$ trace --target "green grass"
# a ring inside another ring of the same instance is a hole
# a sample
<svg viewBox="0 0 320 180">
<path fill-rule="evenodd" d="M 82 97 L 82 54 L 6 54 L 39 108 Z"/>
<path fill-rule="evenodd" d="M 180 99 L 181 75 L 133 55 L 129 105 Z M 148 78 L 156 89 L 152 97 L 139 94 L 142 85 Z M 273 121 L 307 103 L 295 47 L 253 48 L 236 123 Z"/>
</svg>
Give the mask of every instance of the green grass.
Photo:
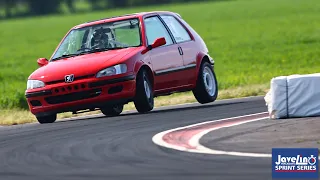
<svg viewBox="0 0 320 180">
<path fill-rule="evenodd" d="M 166 10 L 178 12 L 204 39 L 208 46 L 211 55 L 216 61 L 215 67 L 220 89 L 227 89 L 255 84 L 267 84 L 272 77 L 281 75 L 315 73 L 320 71 L 319 61 L 320 53 L 320 3 L 316 0 L 241 0 L 237 1 L 229 1 L 157 6 L 152 7 L 110 11 L 61 16 L 51 16 L 21 19 L 0 22 L 0 108 L 27 108 L 24 98 L 27 76 L 37 68 L 36 58 L 45 57 L 49 58 L 61 39 L 72 26 L 89 20 L 141 11 Z"/>
</svg>

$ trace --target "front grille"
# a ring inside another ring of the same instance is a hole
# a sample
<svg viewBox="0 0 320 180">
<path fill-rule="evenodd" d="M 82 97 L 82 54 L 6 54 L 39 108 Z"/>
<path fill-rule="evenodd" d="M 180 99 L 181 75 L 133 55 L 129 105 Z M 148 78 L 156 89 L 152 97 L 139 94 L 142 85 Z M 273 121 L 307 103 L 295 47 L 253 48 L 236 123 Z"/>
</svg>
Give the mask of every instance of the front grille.
<svg viewBox="0 0 320 180">
<path fill-rule="evenodd" d="M 89 74 L 91 75 L 77 76 L 74 77 L 74 81 L 77 81 L 78 80 L 90 78 L 96 76 L 93 74 Z M 61 83 L 65 82 L 65 79 L 61 79 L 59 80 L 58 80 L 46 82 L 46 85 L 57 84 L 57 83 Z"/>
<path fill-rule="evenodd" d="M 86 83 L 83 83 L 79 84 L 67 84 L 62 86 L 56 87 L 52 89 L 53 94 L 64 93 L 70 93 L 78 91 L 78 92 L 81 91 L 86 90 L 87 85 Z"/>
<path fill-rule="evenodd" d="M 99 89 L 95 89 L 88 91 L 77 92 L 63 95 L 56 96 L 52 96 L 45 98 L 46 102 L 49 104 L 58 104 L 63 103 L 76 101 L 86 99 L 93 98 L 98 96 L 101 94 L 102 90 L 100 87 Z"/>
</svg>

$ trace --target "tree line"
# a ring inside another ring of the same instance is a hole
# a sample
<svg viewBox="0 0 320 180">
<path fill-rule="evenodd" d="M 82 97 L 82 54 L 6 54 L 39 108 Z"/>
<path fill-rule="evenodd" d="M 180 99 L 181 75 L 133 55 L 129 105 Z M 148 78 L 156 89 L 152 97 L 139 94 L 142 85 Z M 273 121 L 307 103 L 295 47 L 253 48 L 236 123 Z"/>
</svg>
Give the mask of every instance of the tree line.
<svg viewBox="0 0 320 180">
<path fill-rule="evenodd" d="M 61 12 L 61 5 L 65 5 L 67 7 L 68 11 L 72 13 L 77 12 L 76 3 L 84 2 L 90 5 L 90 10 L 99 10 L 111 8 L 121 8 L 137 6 L 141 6 L 171 3 L 187 2 L 194 1 L 202 1 L 200 0 L 0 0 L 0 10 L 2 10 L 2 18 L 9 18 L 19 16 L 24 16 L 41 15 L 52 14 Z M 19 9 L 19 8 L 24 10 L 20 12 L 15 9 Z"/>
</svg>

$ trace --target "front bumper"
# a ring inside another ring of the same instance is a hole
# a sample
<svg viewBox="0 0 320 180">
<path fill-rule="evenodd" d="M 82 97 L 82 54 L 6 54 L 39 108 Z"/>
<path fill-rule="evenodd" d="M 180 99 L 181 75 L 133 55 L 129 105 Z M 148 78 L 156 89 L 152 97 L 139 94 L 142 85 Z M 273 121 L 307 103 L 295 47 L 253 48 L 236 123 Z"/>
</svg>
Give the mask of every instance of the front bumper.
<svg viewBox="0 0 320 180">
<path fill-rule="evenodd" d="M 35 91 L 34 90 L 26 92 L 26 96 L 27 100 L 30 110 L 34 115 L 39 116 L 44 116 L 57 113 L 66 112 L 70 112 L 88 109 L 100 108 L 108 105 L 119 104 L 123 104 L 129 102 L 135 95 L 135 86 L 136 84 L 134 75 L 128 75 L 126 76 L 118 77 L 111 79 L 100 79 L 94 78 L 81 80 L 70 83 L 60 83 L 56 84 L 48 85 L 43 89 Z"/>
</svg>

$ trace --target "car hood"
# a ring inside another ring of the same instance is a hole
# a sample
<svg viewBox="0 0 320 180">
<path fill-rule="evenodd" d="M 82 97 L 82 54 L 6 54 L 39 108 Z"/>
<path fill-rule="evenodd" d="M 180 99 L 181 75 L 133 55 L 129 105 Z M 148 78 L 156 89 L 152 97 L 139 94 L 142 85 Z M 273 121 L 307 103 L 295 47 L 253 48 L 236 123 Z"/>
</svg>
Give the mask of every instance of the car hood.
<svg viewBox="0 0 320 180">
<path fill-rule="evenodd" d="M 42 80 L 40 81 L 46 82 L 59 81 L 64 80 L 65 75 L 74 74 L 74 77 L 94 75 L 99 71 L 110 66 L 115 65 L 125 56 L 137 48 L 133 48 L 129 48 L 116 50 L 112 50 L 82 55 L 68 58 L 62 59 L 56 61 L 50 62 L 45 66 L 41 67 L 32 73 L 29 77 L 29 79 Z"/>
</svg>

